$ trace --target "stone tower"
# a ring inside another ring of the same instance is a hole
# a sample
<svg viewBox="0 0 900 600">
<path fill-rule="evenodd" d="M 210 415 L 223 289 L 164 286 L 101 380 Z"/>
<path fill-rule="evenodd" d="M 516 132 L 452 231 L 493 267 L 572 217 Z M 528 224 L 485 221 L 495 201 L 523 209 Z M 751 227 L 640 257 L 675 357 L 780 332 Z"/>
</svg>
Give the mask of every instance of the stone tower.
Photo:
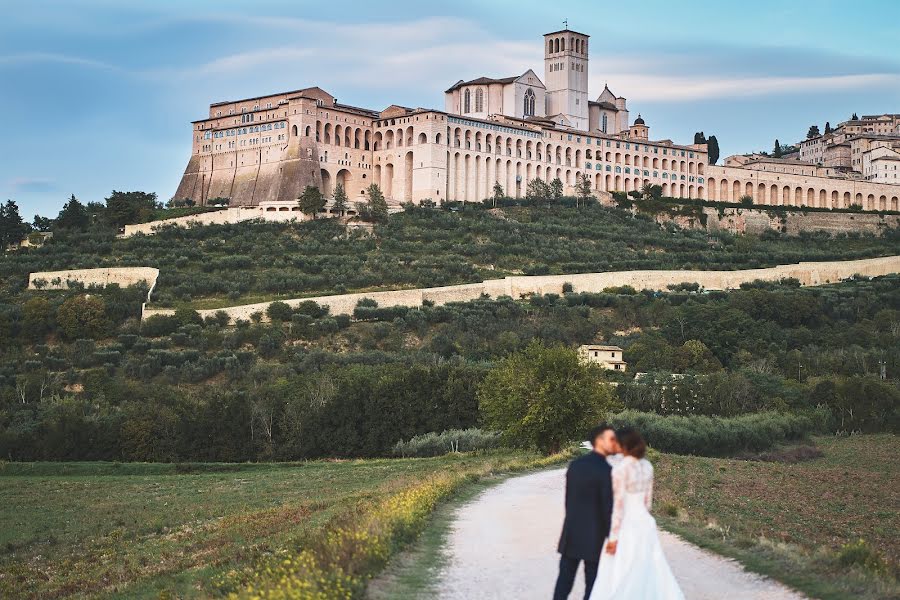
<svg viewBox="0 0 900 600">
<path fill-rule="evenodd" d="M 565 29 L 544 35 L 546 100 L 548 117 L 564 116 L 572 127 L 586 131 L 589 127 L 588 84 L 588 35 Z"/>
</svg>

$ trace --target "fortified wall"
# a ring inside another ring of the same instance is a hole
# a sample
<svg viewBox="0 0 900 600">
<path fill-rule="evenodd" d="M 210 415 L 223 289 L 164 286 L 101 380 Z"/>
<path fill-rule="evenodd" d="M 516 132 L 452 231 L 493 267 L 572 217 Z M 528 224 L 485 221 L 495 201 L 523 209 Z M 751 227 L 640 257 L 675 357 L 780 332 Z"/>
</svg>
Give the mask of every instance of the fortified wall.
<svg viewBox="0 0 900 600">
<path fill-rule="evenodd" d="M 332 314 L 351 314 L 359 301 L 365 297 L 374 300 L 382 307 L 400 306 L 419 307 L 425 300 L 440 305 L 448 303 L 469 301 L 485 296 L 496 298 L 502 296 L 517 298 L 533 294 L 562 293 L 563 284 L 570 283 L 574 292 L 598 293 L 609 287 L 631 286 L 637 289 L 664 291 L 671 285 L 683 283 L 697 283 L 706 290 L 722 290 L 738 288 L 741 284 L 757 280 L 776 281 L 792 277 L 807 286 L 835 283 L 857 275 L 871 277 L 900 273 L 900 256 L 887 257 L 850 261 L 806 262 L 759 269 L 731 271 L 651 270 L 543 276 L 519 276 L 460 285 L 404 290 L 346 294 L 281 300 L 293 307 L 310 300 L 328 307 Z M 213 315 L 220 310 L 228 314 L 232 322 L 242 319 L 249 320 L 251 315 L 258 312 L 264 315 L 271 301 L 225 308 L 197 311 L 204 317 Z M 142 318 L 158 314 L 173 314 L 174 310 L 145 308 Z"/>
</svg>

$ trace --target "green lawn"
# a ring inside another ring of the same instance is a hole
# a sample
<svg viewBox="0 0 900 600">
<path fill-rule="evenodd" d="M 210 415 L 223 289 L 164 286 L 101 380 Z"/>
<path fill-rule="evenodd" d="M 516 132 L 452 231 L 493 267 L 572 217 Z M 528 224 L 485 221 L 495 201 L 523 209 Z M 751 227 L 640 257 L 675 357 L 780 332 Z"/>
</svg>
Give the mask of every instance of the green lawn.
<svg viewBox="0 0 900 600">
<path fill-rule="evenodd" d="M 333 519 L 440 474 L 463 477 L 522 467 L 523 455 L 493 454 L 412 460 L 333 461 L 259 465 L 244 464 L 188 465 L 90 463 L 5 463 L 0 471 L 0 597 L 30 598 L 63 597 L 103 597 L 156 598 L 163 590 L 181 596 L 216 596 L 215 578 L 233 569 L 251 568 L 264 553 L 284 548 L 297 538 L 316 539 Z"/>
</svg>

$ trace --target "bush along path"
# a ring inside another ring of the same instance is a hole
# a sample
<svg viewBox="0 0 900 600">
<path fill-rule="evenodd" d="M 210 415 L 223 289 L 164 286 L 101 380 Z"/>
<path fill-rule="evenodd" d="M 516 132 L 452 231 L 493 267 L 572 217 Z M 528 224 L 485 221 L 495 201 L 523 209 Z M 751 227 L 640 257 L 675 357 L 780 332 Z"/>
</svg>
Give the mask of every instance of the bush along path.
<svg viewBox="0 0 900 600">
<path fill-rule="evenodd" d="M 556 546 L 563 517 L 564 469 L 554 469 L 507 479 L 457 508 L 454 521 L 446 532 L 442 559 L 431 574 L 414 579 L 423 582 L 417 590 L 404 589 L 394 593 L 384 590 L 392 584 L 379 582 L 371 598 L 423 598 L 438 597 L 445 600 L 518 598 L 542 600 L 551 597 L 557 573 L 558 556 Z M 661 532 L 663 547 L 672 568 L 688 600 L 759 600 L 804 600 L 804 596 L 774 581 L 746 571 L 737 563 L 702 550 L 669 533 Z M 582 598 L 584 586 L 580 571 L 571 598 Z M 403 577 L 389 571 L 387 576 L 395 580 L 410 579 L 408 575 Z"/>
</svg>

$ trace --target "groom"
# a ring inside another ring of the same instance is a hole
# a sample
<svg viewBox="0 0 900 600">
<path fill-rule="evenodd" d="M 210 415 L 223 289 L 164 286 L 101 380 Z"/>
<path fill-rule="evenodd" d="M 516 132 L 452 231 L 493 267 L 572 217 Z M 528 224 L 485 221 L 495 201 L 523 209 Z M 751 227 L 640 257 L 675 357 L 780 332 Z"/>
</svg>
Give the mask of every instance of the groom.
<svg viewBox="0 0 900 600">
<path fill-rule="evenodd" d="M 616 453 L 618 444 L 614 430 L 609 425 L 601 425 L 591 430 L 588 440 L 594 450 L 570 462 L 566 476 L 565 518 L 558 549 L 561 554 L 558 577 L 555 588 L 554 600 L 566 600 L 572 589 L 579 562 L 584 561 L 585 587 L 585 600 L 589 599 L 597 574 L 603 541 L 609 535 L 613 502 L 611 478 L 611 468 L 605 457 Z"/>
</svg>

